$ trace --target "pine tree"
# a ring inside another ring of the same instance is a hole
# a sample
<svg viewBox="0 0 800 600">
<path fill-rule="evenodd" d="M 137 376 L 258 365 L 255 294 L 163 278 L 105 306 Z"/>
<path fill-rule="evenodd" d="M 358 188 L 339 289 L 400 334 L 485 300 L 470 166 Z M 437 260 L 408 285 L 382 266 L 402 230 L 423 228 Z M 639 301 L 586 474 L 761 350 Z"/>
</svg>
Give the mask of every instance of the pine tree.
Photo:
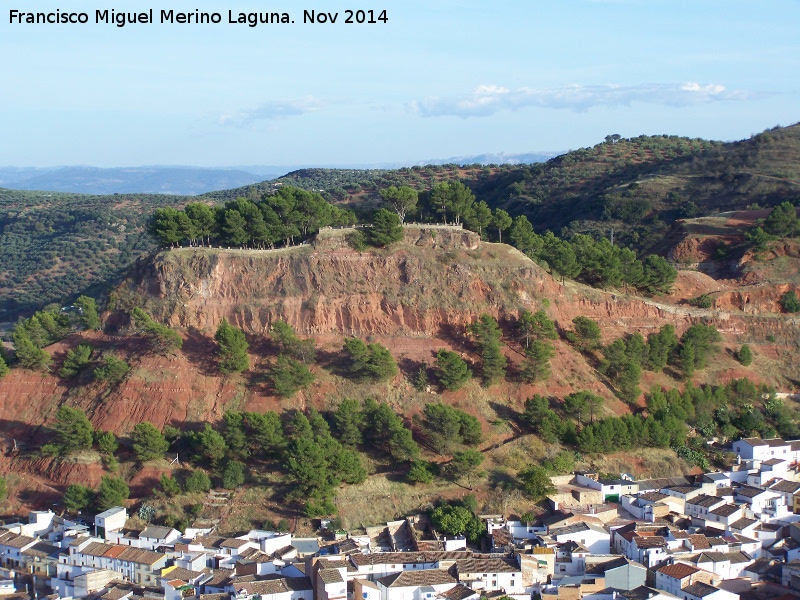
<svg viewBox="0 0 800 600">
<path fill-rule="evenodd" d="M 311 383 L 315 377 L 307 367 L 298 361 L 286 355 L 282 354 L 278 356 L 276 363 L 272 368 L 270 372 L 270 376 L 276 393 L 281 396 L 288 397 L 292 396 L 300 389 Z"/>
<path fill-rule="evenodd" d="M 169 444 L 159 430 L 149 422 L 143 422 L 135 426 L 132 437 L 133 441 L 133 449 L 138 459 L 143 462 L 163 457 L 163 455 L 169 447 Z"/>
<path fill-rule="evenodd" d="M 104 357 L 104 365 L 94 370 L 94 379 L 101 381 L 106 381 L 112 383 L 116 383 L 122 380 L 130 371 L 130 367 L 127 362 L 112 355 L 108 355 Z"/>
<path fill-rule="evenodd" d="M 232 373 L 246 371 L 249 367 L 248 343 L 245 336 L 244 332 L 237 328 L 230 325 L 227 319 L 223 318 L 215 334 L 215 339 L 218 345 L 219 368 L 222 373 Z"/>
<path fill-rule="evenodd" d="M 752 362 L 752 353 L 750 348 L 748 344 L 743 344 L 737 354 L 737 358 L 740 363 L 744 366 L 749 366 Z"/>
<path fill-rule="evenodd" d="M 391 212 L 385 209 L 380 209 L 375 214 L 372 220 L 372 227 L 365 230 L 366 239 L 369 244 L 379 247 L 386 247 L 393 243 L 403 239 L 403 231 L 400 218 L 397 214 Z"/>
<path fill-rule="evenodd" d="M 502 244 L 502 232 L 508 229 L 512 224 L 512 220 L 509 214 L 505 210 L 497 208 L 493 216 L 491 226 L 497 230 L 498 234 L 498 241 Z"/>
<path fill-rule="evenodd" d="M 117 506 L 121 506 L 130 494 L 130 490 L 123 480 L 103 475 L 100 486 L 97 493 L 97 504 L 100 509 L 105 510 Z"/>
<path fill-rule="evenodd" d="M 505 376 L 507 361 L 500 348 L 501 331 L 496 320 L 488 314 L 482 314 L 478 321 L 470 326 L 470 330 L 475 336 L 481 350 L 482 374 L 486 384 L 490 385 L 496 380 Z"/>
<path fill-rule="evenodd" d="M 361 410 L 361 405 L 358 400 L 349 398 L 344 398 L 340 403 L 333 415 L 333 420 L 336 433 L 339 440 L 344 446 L 354 447 L 362 443 L 362 438 L 361 429 L 363 425 L 363 416 Z"/>
<path fill-rule="evenodd" d="M 93 490 L 89 487 L 78 484 L 72 484 L 66 488 L 63 498 L 63 502 L 64 506 L 68 511 L 76 513 L 88 508 L 92 502 L 94 494 Z"/>
<path fill-rule="evenodd" d="M 232 460 L 227 463 L 223 472 L 222 483 L 224 489 L 234 489 L 241 485 L 245 480 L 245 475 L 244 464 L 239 461 Z"/>
<path fill-rule="evenodd" d="M 620 398 L 630 403 L 634 403 L 640 395 L 641 391 L 638 386 L 640 381 L 641 373 L 641 369 L 638 363 L 634 360 L 628 359 L 624 364 L 617 382 L 619 389 Z"/>
<path fill-rule="evenodd" d="M 173 497 L 179 495 L 181 490 L 180 486 L 177 481 L 166 473 L 162 473 L 160 480 L 160 484 L 164 493 L 169 497 Z"/>
<path fill-rule="evenodd" d="M 17 359 L 21 367 L 34 370 L 47 371 L 51 362 L 51 358 L 49 354 L 33 342 L 25 328 L 19 326 L 14 333 L 13 337 Z"/>
<path fill-rule="evenodd" d="M 681 368 L 685 379 L 690 379 L 694 376 L 696 358 L 694 341 L 688 340 L 681 346 L 680 356 Z"/>
<path fill-rule="evenodd" d="M 447 389 L 453 391 L 460 389 L 472 374 L 466 363 L 457 353 L 442 349 L 437 353 L 436 362 L 437 376 L 441 384 Z"/>
<path fill-rule="evenodd" d="M 550 359 L 554 356 L 553 346 L 545 341 L 534 340 L 526 351 L 526 356 L 521 369 L 520 377 L 523 381 L 531 383 L 537 381 L 546 381 L 551 375 Z"/>
<path fill-rule="evenodd" d="M 93 443 L 93 429 L 91 424 L 84 413 L 81 409 L 76 409 L 65 406 L 61 406 L 56 413 L 56 419 L 53 427 L 57 435 L 61 452 L 65 454 L 80 449 L 90 449 Z"/>
<path fill-rule="evenodd" d="M 81 343 L 74 349 L 68 350 L 62 367 L 59 371 L 59 375 L 64 378 L 73 378 L 89 363 L 92 353 L 92 347 L 87 344 Z"/>
<path fill-rule="evenodd" d="M 414 483 L 421 483 L 428 484 L 432 483 L 434 477 L 425 461 L 419 460 L 413 461 L 410 469 L 406 476 L 408 481 Z"/>
<path fill-rule="evenodd" d="M 585 351 L 597 348 L 600 342 L 601 332 L 600 328 L 596 322 L 588 317 L 578 316 L 573 319 L 574 328 L 574 332 L 567 332 L 567 339 L 572 342 L 580 349 Z"/>
<path fill-rule="evenodd" d="M 420 392 L 426 391 L 429 383 L 428 378 L 427 371 L 427 367 L 424 363 L 418 370 L 413 379 L 413 384 L 415 389 Z"/>
<path fill-rule="evenodd" d="M 84 295 L 82 295 L 75 301 L 74 305 L 81 309 L 79 321 L 86 330 L 93 330 L 100 327 L 100 323 L 97 306 L 95 299 Z"/>
</svg>

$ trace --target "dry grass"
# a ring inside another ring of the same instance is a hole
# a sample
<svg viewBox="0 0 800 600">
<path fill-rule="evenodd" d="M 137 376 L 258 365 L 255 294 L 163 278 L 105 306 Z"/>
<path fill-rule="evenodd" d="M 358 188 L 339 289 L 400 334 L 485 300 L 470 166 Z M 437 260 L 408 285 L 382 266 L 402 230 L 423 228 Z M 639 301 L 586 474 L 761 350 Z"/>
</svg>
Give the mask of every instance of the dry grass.
<svg viewBox="0 0 800 600">
<path fill-rule="evenodd" d="M 353 528 L 377 524 L 402 517 L 425 508 L 439 496 L 451 497 L 464 495 L 470 491 L 450 482 L 438 478 L 430 485 L 419 484 L 413 485 L 393 480 L 392 476 L 377 473 L 362 484 L 355 486 L 348 486 L 340 489 L 336 503 L 345 528 Z"/>
<path fill-rule="evenodd" d="M 693 467 L 677 457 L 673 451 L 668 449 L 644 448 L 606 455 L 595 455 L 580 463 L 578 468 L 585 468 L 604 473 L 627 473 L 639 478 L 659 478 L 680 476 L 691 472 Z"/>
</svg>

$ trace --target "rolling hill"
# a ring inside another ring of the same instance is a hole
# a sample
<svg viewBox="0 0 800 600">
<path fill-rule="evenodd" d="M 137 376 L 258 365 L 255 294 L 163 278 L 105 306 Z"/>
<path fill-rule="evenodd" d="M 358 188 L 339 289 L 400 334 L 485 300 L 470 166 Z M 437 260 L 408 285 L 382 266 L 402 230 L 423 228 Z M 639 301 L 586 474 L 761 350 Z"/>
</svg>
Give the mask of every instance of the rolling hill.
<svg viewBox="0 0 800 600">
<path fill-rule="evenodd" d="M 320 191 L 325 197 L 364 214 L 380 204 L 379 190 L 392 185 L 409 185 L 424 193 L 437 183 L 457 179 L 471 187 L 479 200 L 484 200 L 492 207 L 503 207 L 513 215 L 526 214 L 539 232 L 587 232 L 600 236 L 614 235 L 616 240 L 641 252 L 668 252 L 663 242 L 680 220 L 706 216 L 725 211 L 774 206 L 783 201 L 800 200 L 800 125 L 769 130 L 739 142 L 725 143 L 669 136 L 642 136 L 630 139 L 611 138 L 590 148 L 573 151 L 543 163 L 516 165 L 434 165 L 409 167 L 395 170 L 301 169 L 270 181 L 214 192 L 195 197 L 215 204 L 241 196 L 257 197 L 285 184 Z M 158 206 L 181 206 L 193 199 L 188 197 L 126 194 L 105 196 L 0 190 L 0 250 L 4 258 L 0 277 L 1 321 L 10 321 L 50 302 L 61 302 L 91 288 L 104 289 L 131 265 L 135 258 L 156 248 L 144 231 L 149 214 Z M 412 218 L 438 218 L 432 214 Z"/>
</svg>

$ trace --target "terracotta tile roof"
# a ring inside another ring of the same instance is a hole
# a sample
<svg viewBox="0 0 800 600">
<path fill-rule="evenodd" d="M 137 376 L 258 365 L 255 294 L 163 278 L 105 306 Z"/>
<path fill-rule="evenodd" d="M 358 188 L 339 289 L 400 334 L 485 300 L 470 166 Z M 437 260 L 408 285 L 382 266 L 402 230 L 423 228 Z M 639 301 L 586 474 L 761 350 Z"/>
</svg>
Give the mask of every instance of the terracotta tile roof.
<svg viewBox="0 0 800 600">
<path fill-rule="evenodd" d="M 800 483 L 784 480 L 780 480 L 769 488 L 769 489 L 780 492 L 796 493 L 800 488 Z"/>
<path fill-rule="evenodd" d="M 169 527 L 155 526 L 147 526 L 139 535 L 140 538 L 163 539 L 167 537 L 173 530 L 173 529 Z"/>
<path fill-rule="evenodd" d="M 742 508 L 733 504 L 727 504 L 727 503 L 710 511 L 713 514 L 719 516 L 726 517 L 730 516 L 740 510 Z"/>
<path fill-rule="evenodd" d="M 192 542 L 193 545 L 199 545 L 204 548 L 211 549 L 216 549 L 227 539 L 222 537 L 216 536 L 196 536 Z"/>
<path fill-rule="evenodd" d="M 708 508 L 717 504 L 724 501 L 722 499 L 716 496 L 712 496 L 705 494 L 701 494 L 692 499 L 687 500 L 687 504 Z"/>
<path fill-rule="evenodd" d="M 705 597 L 718 591 L 720 589 L 702 582 L 696 582 L 688 586 L 682 588 L 681 592 L 698 597 Z"/>
<path fill-rule="evenodd" d="M 757 520 L 745 518 L 741 518 L 728 526 L 732 529 L 742 530 L 758 522 Z"/>
<path fill-rule="evenodd" d="M 221 587 L 230 582 L 231 578 L 235 576 L 235 571 L 232 569 L 211 569 L 211 579 L 205 582 L 205 586 L 217 587 Z"/>
<path fill-rule="evenodd" d="M 8 532 L 11 534 L 0 541 L 4 545 L 13 548 L 22 548 L 27 545 L 34 543 L 36 539 L 28 536 L 15 534 L 16 533 Z"/>
<path fill-rule="evenodd" d="M 117 558 L 122 561 L 131 562 L 138 564 L 152 565 L 167 557 L 165 554 L 137 548 L 126 547 L 119 555 Z"/>
<path fill-rule="evenodd" d="M 586 568 L 585 573 L 588 575 L 604 575 L 608 570 L 624 566 L 632 562 L 625 557 L 621 557 L 613 559 L 601 563 L 595 564 Z"/>
<path fill-rule="evenodd" d="M 101 557 L 105 556 L 105 554 L 113 549 L 121 547 L 114 545 L 108 544 L 101 542 L 92 542 L 85 547 L 81 550 L 81 554 L 97 557 Z"/>
<path fill-rule="evenodd" d="M 233 582 L 234 591 L 244 590 L 251 595 L 268 595 L 284 593 L 294 591 L 302 591 L 312 589 L 311 583 L 309 577 L 300 577 L 292 578 L 286 577 L 286 578 L 240 583 Z"/>
<path fill-rule="evenodd" d="M 465 599 L 477 594 L 479 593 L 469 588 L 463 584 L 460 583 L 449 590 L 440 594 L 440 595 L 448 600 L 465 600 Z"/>
<path fill-rule="evenodd" d="M 490 558 L 485 559 L 475 558 L 457 560 L 455 564 L 459 574 L 480 573 L 517 572 L 521 570 L 516 561 L 512 559 Z"/>
<path fill-rule="evenodd" d="M 427 569 L 416 571 L 406 571 L 377 579 L 376 581 L 385 587 L 391 587 L 395 588 L 404 587 L 416 587 L 445 584 L 450 583 L 457 584 L 458 580 L 446 570 L 440 569 Z"/>
<path fill-rule="evenodd" d="M 324 584 L 344 583 L 344 581 L 339 570 L 335 568 L 324 568 L 318 571 L 318 575 Z"/>
<path fill-rule="evenodd" d="M 661 536 L 649 536 L 645 537 L 641 536 L 636 536 L 635 542 L 638 548 L 650 548 L 665 547 L 666 543 L 665 539 Z"/>
<path fill-rule="evenodd" d="M 398 564 L 433 563 L 445 560 L 452 560 L 468 558 L 472 556 L 471 551 L 445 551 L 441 552 L 383 552 L 367 554 L 354 554 L 347 556 L 356 566 L 384 564 Z"/>
<path fill-rule="evenodd" d="M 21 552 L 21 554 L 38 558 L 45 558 L 57 555 L 61 550 L 59 547 L 49 544 L 41 540 L 29 548 Z"/>
<path fill-rule="evenodd" d="M 172 579 L 179 579 L 187 581 L 191 581 L 205 574 L 203 572 L 190 570 L 180 567 L 174 567 L 166 573 L 163 572 L 168 570 L 166 569 L 162 570 L 162 576 L 168 577 Z"/>
<path fill-rule="evenodd" d="M 765 490 L 751 486 L 741 486 L 735 490 L 735 494 L 745 497 L 752 498 L 761 494 L 765 492 Z"/>
<path fill-rule="evenodd" d="M 638 495 L 639 499 L 651 502 L 657 502 L 670 497 L 669 495 L 660 492 L 654 491 L 643 493 Z"/>
<path fill-rule="evenodd" d="M 702 570 L 693 566 L 681 563 L 676 563 L 661 568 L 657 572 L 669 577 L 676 579 L 681 580 L 694 574 Z"/>
<path fill-rule="evenodd" d="M 116 558 L 122 553 L 125 548 L 124 546 L 114 546 L 102 555 L 105 557 L 112 558 Z"/>
<path fill-rule="evenodd" d="M 689 540 L 692 545 L 694 549 L 710 549 L 711 545 L 708 540 L 706 536 L 701 534 L 693 534 L 689 536 Z"/>
</svg>

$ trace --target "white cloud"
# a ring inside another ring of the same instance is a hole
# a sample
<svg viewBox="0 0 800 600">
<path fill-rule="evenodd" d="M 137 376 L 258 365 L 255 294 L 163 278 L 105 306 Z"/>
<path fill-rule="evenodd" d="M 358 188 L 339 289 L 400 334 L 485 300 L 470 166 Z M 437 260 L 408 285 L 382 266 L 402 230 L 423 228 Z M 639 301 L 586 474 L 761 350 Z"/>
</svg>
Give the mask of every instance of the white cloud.
<svg viewBox="0 0 800 600">
<path fill-rule="evenodd" d="M 656 83 L 628 86 L 608 84 L 604 85 L 570 85 L 565 87 L 540 89 L 525 87 L 514 90 L 494 85 L 480 85 L 472 93 L 465 96 L 448 98 L 430 97 L 409 103 L 410 110 L 424 117 L 446 116 L 471 117 L 488 116 L 504 110 L 517 110 L 529 106 L 572 110 L 580 113 L 596 106 L 628 106 L 635 102 L 640 102 L 677 107 L 726 100 L 748 100 L 757 97 L 756 93 L 744 90 L 728 90 L 725 86 L 714 84 L 701 85 L 695 81 L 682 84 L 664 84 Z"/>
<path fill-rule="evenodd" d="M 259 121 L 268 121 L 298 116 L 319 110 L 324 106 L 324 102 L 312 96 L 308 96 L 304 98 L 287 101 L 268 101 L 250 109 L 245 109 L 220 115 L 219 120 L 220 125 L 245 126 L 251 125 Z"/>
</svg>

